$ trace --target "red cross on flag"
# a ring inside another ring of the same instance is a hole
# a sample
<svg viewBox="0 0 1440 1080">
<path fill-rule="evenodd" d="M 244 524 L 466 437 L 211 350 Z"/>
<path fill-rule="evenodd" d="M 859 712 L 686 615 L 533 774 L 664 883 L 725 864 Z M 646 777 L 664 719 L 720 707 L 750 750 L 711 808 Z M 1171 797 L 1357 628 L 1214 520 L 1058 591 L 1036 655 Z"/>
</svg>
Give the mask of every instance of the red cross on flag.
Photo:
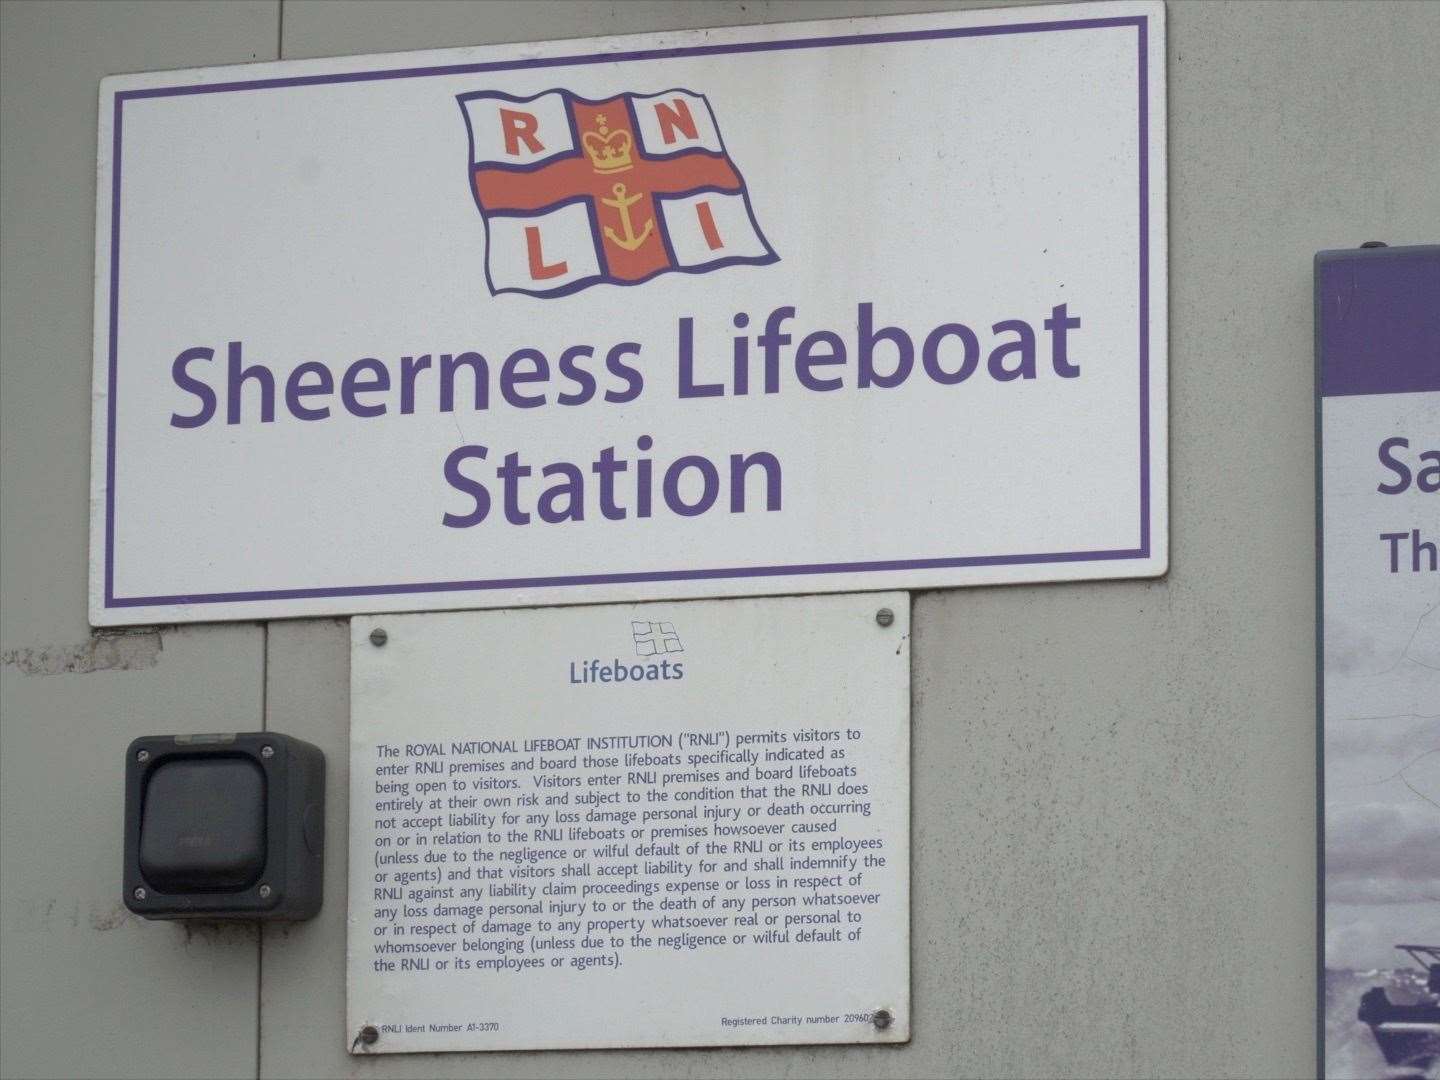
<svg viewBox="0 0 1440 1080">
<path fill-rule="evenodd" d="M 518 292 L 539 296 L 561 296 L 598 283 L 635 285 L 666 271 L 700 273 L 735 264 L 761 265 L 778 260 L 755 220 L 744 181 L 729 158 L 706 97 L 679 88 L 652 95 L 625 94 L 595 102 L 558 88 L 526 99 L 485 90 L 458 96 L 469 131 L 472 191 L 488 229 L 486 274 L 491 293 Z"/>
</svg>

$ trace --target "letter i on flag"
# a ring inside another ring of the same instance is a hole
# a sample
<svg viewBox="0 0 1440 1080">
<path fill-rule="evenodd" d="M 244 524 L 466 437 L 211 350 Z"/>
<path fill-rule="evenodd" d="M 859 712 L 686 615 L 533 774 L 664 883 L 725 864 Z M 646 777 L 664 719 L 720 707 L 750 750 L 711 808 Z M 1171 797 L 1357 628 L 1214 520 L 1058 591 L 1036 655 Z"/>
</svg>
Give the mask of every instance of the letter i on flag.
<svg viewBox="0 0 1440 1080">
<path fill-rule="evenodd" d="M 491 293 L 516 292 L 545 297 L 564 295 L 598 283 L 635 285 L 667 271 L 701 273 L 735 264 L 765 265 L 779 259 L 758 228 L 743 179 L 730 160 L 706 97 L 680 89 L 653 95 L 623 94 L 605 101 L 590 101 L 563 90 L 552 90 L 526 99 L 485 90 L 458 96 L 469 132 L 471 189 L 488 232 L 486 271 Z"/>
</svg>

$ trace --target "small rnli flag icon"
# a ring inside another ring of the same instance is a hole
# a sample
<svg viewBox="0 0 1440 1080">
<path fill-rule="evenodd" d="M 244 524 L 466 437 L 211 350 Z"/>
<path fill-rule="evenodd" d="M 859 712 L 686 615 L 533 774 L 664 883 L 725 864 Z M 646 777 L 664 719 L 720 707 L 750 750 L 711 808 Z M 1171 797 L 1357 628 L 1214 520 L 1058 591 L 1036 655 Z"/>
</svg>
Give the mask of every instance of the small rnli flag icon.
<svg viewBox="0 0 1440 1080">
<path fill-rule="evenodd" d="M 458 96 L 469 131 L 472 191 L 488 229 L 487 275 L 491 293 L 518 292 L 539 296 L 560 296 L 600 283 L 634 285 L 667 271 L 700 273 L 735 264 L 763 265 L 778 260 L 756 223 L 744 182 L 727 153 L 706 97 L 678 89 L 648 96 L 627 93 L 605 101 L 590 101 L 560 89 L 524 99 L 485 90 Z"/>
</svg>

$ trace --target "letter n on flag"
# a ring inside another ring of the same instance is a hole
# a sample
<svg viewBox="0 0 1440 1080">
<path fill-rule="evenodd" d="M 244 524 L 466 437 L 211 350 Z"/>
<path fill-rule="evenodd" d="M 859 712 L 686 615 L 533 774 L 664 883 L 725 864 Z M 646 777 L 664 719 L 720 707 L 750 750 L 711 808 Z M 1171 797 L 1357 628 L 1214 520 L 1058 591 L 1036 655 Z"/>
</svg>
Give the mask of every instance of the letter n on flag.
<svg viewBox="0 0 1440 1080">
<path fill-rule="evenodd" d="M 625 94 L 595 102 L 558 89 L 524 99 L 486 90 L 458 96 L 469 133 L 471 190 L 488 229 L 486 272 L 491 293 L 518 292 L 538 296 L 561 296 L 598 283 L 634 285 L 668 271 L 700 273 L 736 264 L 764 265 L 779 259 L 758 228 L 744 181 L 728 156 L 706 97 L 680 89 L 652 95 Z"/>
</svg>

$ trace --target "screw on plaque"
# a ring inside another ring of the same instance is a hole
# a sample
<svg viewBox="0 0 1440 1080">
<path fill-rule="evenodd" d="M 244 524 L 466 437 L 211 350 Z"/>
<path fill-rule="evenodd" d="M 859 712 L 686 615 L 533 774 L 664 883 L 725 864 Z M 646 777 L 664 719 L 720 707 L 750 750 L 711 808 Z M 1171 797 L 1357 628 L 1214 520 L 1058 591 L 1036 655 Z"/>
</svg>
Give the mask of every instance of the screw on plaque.
<svg viewBox="0 0 1440 1080">
<path fill-rule="evenodd" d="M 878 1009 L 872 1015 L 872 1021 L 876 1029 L 883 1030 L 889 1029 L 893 1022 L 893 1017 L 890 1011 L 886 1009 Z"/>
<path fill-rule="evenodd" d="M 357 1037 L 357 1041 L 362 1044 L 367 1046 L 372 1045 L 377 1042 L 380 1036 L 378 1028 L 373 1025 L 365 1025 L 360 1030 Z"/>
<path fill-rule="evenodd" d="M 894 621 L 894 612 L 889 607 L 878 609 L 875 615 L 875 620 L 878 625 L 882 627 L 888 627 L 892 625 Z"/>
<path fill-rule="evenodd" d="M 383 647 L 388 642 L 388 634 L 383 628 L 377 627 L 370 632 L 369 639 L 374 647 Z"/>
</svg>

